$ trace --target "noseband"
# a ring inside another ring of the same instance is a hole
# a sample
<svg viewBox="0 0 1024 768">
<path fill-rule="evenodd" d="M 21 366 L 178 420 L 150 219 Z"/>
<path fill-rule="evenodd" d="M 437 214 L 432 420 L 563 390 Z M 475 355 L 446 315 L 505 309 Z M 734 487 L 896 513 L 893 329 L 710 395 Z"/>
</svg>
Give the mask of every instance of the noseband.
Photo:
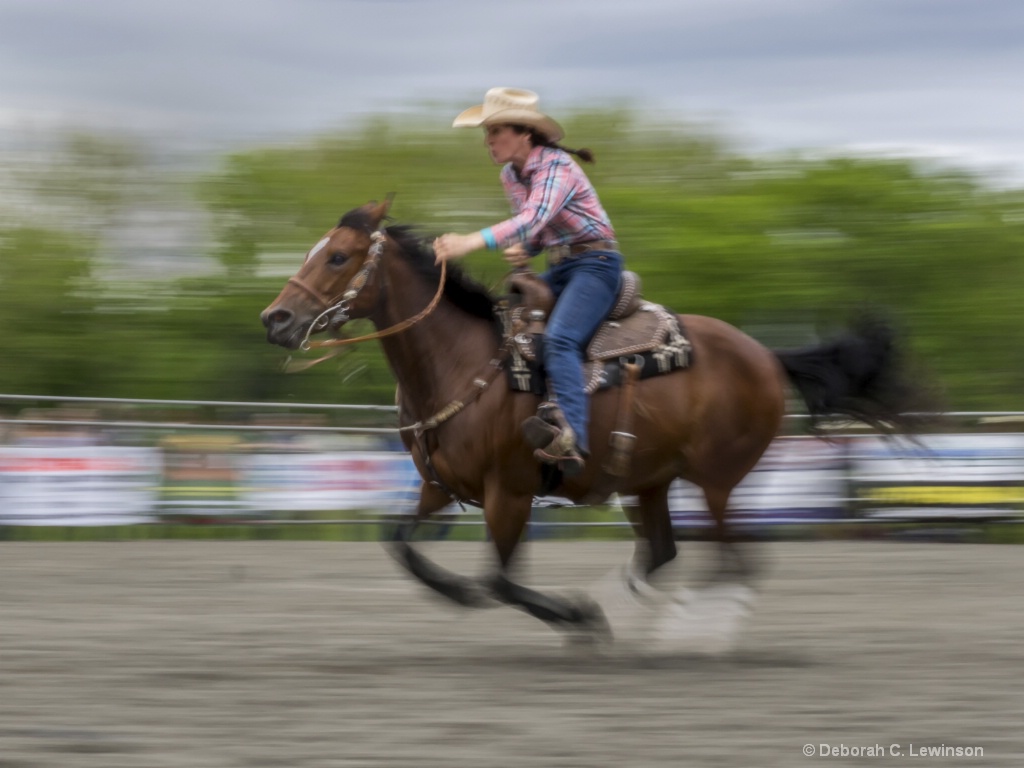
<svg viewBox="0 0 1024 768">
<path fill-rule="evenodd" d="M 423 319 L 435 309 L 443 293 L 446 277 L 446 262 L 442 262 L 438 287 L 435 295 L 427 307 L 416 315 L 386 329 L 359 337 L 312 341 L 309 336 L 332 325 L 345 323 L 350 319 L 349 311 L 352 303 L 369 281 L 383 254 L 387 236 L 383 230 L 375 230 L 370 236 L 372 242 L 363 265 L 346 287 L 345 291 L 338 297 L 328 300 L 317 290 L 308 285 L 295 275 L 287 281 L 315 299 L 325 309 L 312 321 L 300 345 L 300 350 L 307 351 L 315 348 L 332 347 L 385 337 L 402 331 Z"/>
</svg>

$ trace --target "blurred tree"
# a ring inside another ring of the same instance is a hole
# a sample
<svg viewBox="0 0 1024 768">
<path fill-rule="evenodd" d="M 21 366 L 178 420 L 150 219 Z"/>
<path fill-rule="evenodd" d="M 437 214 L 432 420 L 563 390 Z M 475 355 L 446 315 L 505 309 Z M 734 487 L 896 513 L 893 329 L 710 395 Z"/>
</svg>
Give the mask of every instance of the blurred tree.
<svg viewBox="0 0 1024 768">
<path fill-rule="evenodd" d="M 143 143 L 129 136 L 106 136 L 93 133 L 71 132 L 56 139 L 51 163 L 37 162 L 20 170 L 17 176 L 22 188 L 33 194 L 37 202 L 37 211 L 48 219 L 55 215 L 57 225 L 97 233 L 109 227 L 124 208 L 152 196 L 155 189 L 151 172 L 152 157 Z"/>
<path fill-rule="evenodd" d="M 95 330 L 92 323 L 95 308 L 90 285 L 90 265 L 94 244 L 88 239 L 28 228 L 18 228 L 0 235 L 0 327 L 4 327 L 3 344 L 3 362 L 0 366 L 0 391 L 21 394 L 51 394 L 76 395 L 91 391 L 96 372 L 89 351 L 95 347 Z"/>
<path fill-rule="evenodd" d="M 0 318 L 7 322 L 6 359 L 0 386 L 5 390 L 175 398 L 364 402 L 391 403 L 394 386 L 377 344 L 365 344 L 299 375 L 281 373 L 285 352 L 266 344 L 257 316 L 299 266 L 304 253 L 346 210 L 395 192 L 395 219 L 421 226 L 425 235 L 479 229 L 507 215 L 507 204 L 477 132 L 447 130 L 432 114 L 370 119 L 355 129 L 294 144 L 230 153 L 189 187 L 209 216 L 212 269 L 115 285 L 98 277 L 96 264 L 109 263 L 110 231 L 121 226 L 124 211 L 180 182 L 181 169 L 151 163 L 144 149 L 119 137 L 76 137 L 50 168 L 37 169 L 27 187 L 41 200 L 39 220 L 5 233 L 0 270 Z M 745 157 L 715 129 L 690 125 L 644 125 L 623 109 L 570 115 L 564 120 L 573 144 L 593 148 L 599 163 L 587 167 L 616 226 L 629 266 L 642 275 L 646 297 L 681 311 L 720 316 L 775 346 L 807 342 L 834 328 L 861 306 L 882 307 L 906 330 L 914 351 L 940 379 L 952 408 L 1015 409 L 1024 383 L 1024 317 L 1017 298 L 1024 287 L 1024 192 L 991 190 L 981 178 L 918 161 L 897 158 Z M 465 267 L 486 285 L 499 286 L 506 266 L 495 254 L 481 253 L 466 258 Z"/>
</svg>

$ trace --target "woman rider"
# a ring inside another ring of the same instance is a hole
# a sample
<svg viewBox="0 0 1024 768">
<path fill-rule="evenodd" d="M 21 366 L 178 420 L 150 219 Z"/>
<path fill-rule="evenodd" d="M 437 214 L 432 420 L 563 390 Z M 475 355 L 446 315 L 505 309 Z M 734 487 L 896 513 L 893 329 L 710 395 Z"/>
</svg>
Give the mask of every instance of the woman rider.
<svg viewBox="0 0 1024 768">
<path fill-rule="evenodd" d="M 523 426 L 539 460 L 558 465 L 567 476 L 581 473 L 589 451 L 588 436 L 589 399 L 585 391 L 583 367 L 586 346 L 613 307 L 619 290 L 623 263 L 611 223 L 585 173 L 569 155 L 574 154 L 586 162 L 594 162 L 590 150 L 570 150 L 556 143 L 565 135 L 559 124 L 538 109 L 539 96 L 528 90 L 495 87 L 486 93 L 484 103 L 464 111 L 454 120 L 453 127 L 483 126 L 491 161 L 504 166 L 500 177 L 514 216 L 470 235 L 444 234 L 433 242 L 437 262 L 458 258 L 482 248 L 503 249 L 506 261 L 517 267 L 546 249 L 549 269 L 541 275 L 557 299 L 546 326 L 543 357 L 551 393 L 564 418 L 555 418 L 563 427 L 539 427 L 540 419 L 532 418 Z"/>
</svg>

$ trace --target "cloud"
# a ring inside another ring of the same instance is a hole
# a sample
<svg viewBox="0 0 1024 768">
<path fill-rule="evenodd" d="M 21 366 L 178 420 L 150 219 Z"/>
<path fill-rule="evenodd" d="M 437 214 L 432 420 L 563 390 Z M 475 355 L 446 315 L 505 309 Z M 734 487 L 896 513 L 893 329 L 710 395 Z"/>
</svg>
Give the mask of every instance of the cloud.
<svg viewBox="0 0 1024 768">
<path fill-rule="evenodd" d="M 1024 162 L 1024 118 L 1017 80 L 1024 69 L 1024 4 L 1011 0 L 966 3 L 959 0 L 637 0 L 520 0 L 514 4 L 481 0 L 249 0 L 205 0 L 201 3 L 115 0 L 0 0 L 0 121 L 5 125 L 67 123 L 109 124 L 187 141 L 224 141 L 320 132 L 368 113 L 394 111 L 428 103 L 475 104 L 490 85 L 517 85 L 540 90 L 544 104 L 556 113 L 578 106 L 626 102 L 666 114 L 716 118 L 758 147 L 783 147 L 881 143 L 966 147 L 973 153 Z"/>
</svg>

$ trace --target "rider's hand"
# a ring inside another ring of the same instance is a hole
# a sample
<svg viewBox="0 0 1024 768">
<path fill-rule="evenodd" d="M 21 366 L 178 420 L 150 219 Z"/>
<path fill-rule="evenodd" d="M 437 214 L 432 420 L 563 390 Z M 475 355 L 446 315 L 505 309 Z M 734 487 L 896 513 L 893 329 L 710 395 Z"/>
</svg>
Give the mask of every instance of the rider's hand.
<svg viewBox="0 0 1024 768">
<path fill-rule="evenodd" d="M 518 243 L 504 250 L 504 258 L 510 265 L 516 268 L 521 267 L 526 265 L 530 257 L 522 243 Z"/>
<path fill-rule="evenodd" d="M 434 242 L 435 263 L 446 261 L 459 258 L 475 250 L 485 247 L 485 243 L 480 233 L 474 233 L 467 235 L 448 233 L 436 238 Z"/>
</svg>

